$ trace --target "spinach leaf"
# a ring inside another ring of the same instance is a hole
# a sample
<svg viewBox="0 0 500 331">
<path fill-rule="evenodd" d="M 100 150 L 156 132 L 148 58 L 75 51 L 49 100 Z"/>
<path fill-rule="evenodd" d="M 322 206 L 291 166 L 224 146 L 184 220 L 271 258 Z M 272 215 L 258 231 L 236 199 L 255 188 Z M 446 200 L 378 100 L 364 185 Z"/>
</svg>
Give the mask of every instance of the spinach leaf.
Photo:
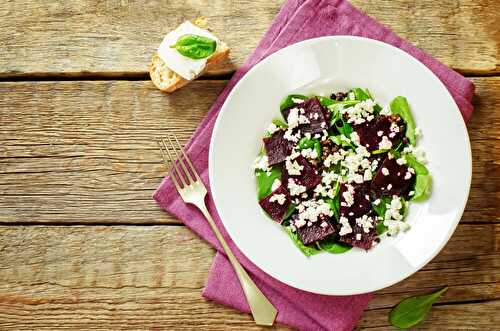
<svg viewBox="0 0 500 331">
<path fill-rule="evenodd" d="M 283 220 L 287 220 L 292 215 L 296 208 L 296 205 L 293 203 L 291 203 L 288 208 L 283 218 Z"/>
<path fill-rule="evenodd" d="M 412 145 L 416 145 L 416 137 L 415 130 L 416 126 L 406 98 L 401 96 L 398 96 L 392 100 L 390 104 L 391 113 L 400 115 L 403 120 L 405 121 L 407 126 L 406 131 L 406 136 L 409 140 Z"/>
<path fill-rule="evenodd" d="M 391 149 L 378 149 L 373 151 L 370 153 L 374 155 L 385 153 L 389 151 Z"/>
<path fill-rule="evenodd" d="M 306 137 L 302 137 L 298 144 L 298 148 L 301 150 L 304 149 L 311 148 L 315 150 L 318 156 L 318 158 L 320 158 L 322 154 L 322 149 L 320 141 L 317 139 L 311 139 Z"/>
<path fill-rule="evenodd" d="M 283 121 L 280 119 L 274 119 L 273 118 L 272 123 L 278 127 L 286 129 L 288 128 L 288 124 Z"/>
<path fill-rule="evenodd" d="M 318 99 L 321 105 L 324 105 L 322 106 L 327 107 L 333 105 L 336 101 L 326 97 L 321 96 L 317 96 Z"/>
<path fill-rule="evenodd" d="M 385 218 L 385 213 L 387 209 L 386 204 L 388 204 L 391 202 L 391 198 L 384 196 L 380 198 L 380 202 L 378 205 L 372 204 L 373 209 L 377 215 L 383 218 Z M 387 231 L 389 229 L 383 224 L 383 220 L 379 221 L 377 221 L 376 227 L 376 231 L 378 235 L 381 235 Z"/>
<path fill-rule="evenodd" d="M 259 200 L 263 198 L 272 193 L 272 185 L 275 179 L 281 179 L 281 171 L 279 167 L 273 167 L 269 173 L 260 169 L 256 169 L 255 173 L 257 184 L 257 195 Z"/>
<path fill-rule="evenodd" d="M 368 99 L 372 99 L 370 92 L 369 93 L 368 89 L 356 88 L 354 88 L 350 90 L 348 94 L 348 98 L 352 100 L 356 100 L 363 101 Z"/>
<path fill-rule="evenodd" d="M 285 109 L 289 108 L 297 104 L 291 99 L 297 99 L 304 100 L 308 99 L 308 97 L 300 94 L 292 94 L 283 98 L 281 102 L 280 103 L 280 110 L 281 112 Z"/>
<path fill-rule="evenodd" d="M 338 221 L 340 216 L 339 214 L 340 202 L 340 195 L 338 194 L 340 190 L 340 186 L 338 182 L 336 184 L 334 195 L 335 194 L 333 199 L 328 198 L 324 200 L 329 206 L 333 213 L 336 220 Z"/>
<path fill-rule="evenodd" d="M 431 189 L 432 185 L 432 178 L 430 175 L 428 170 L 422 163 L 418 162 L 414 156 L 410 154 L 406 154 L 405 157 L 408 166 L 413 168 L 415 170 L 416 176 L 415 184 L 414 189 L 414 194 L 411 199 L 413 201 L 422 201 L 428 198 L 430 194 Z"/>
<path fill-rule="evenodd" d="M 389 316 L 389 321 L 394 326 L 403 329 L 407 329 L 414 326 L 423 321 L 433 304 L 447 289 L 445 286 L 444 288 L 436 292 L 426 295 L 411 297 L 403 300 L 392 309 Z"/>
<path fill-rule="evenodd" d="M 333 238 L 328 238 L 319 242 L 319 247 L 323 250 L 329 252 L 329 253 L 338 254 L 344 253 L 352 249 L 352 246 L 334 241 Z"/>
<path fill-rule="evenodd" d="M 284 227 L 285 230 L 288 234 L 294 243 L 304 255 L 308 257 L 317 254 L 321 252 L 322 251 L 313 246 L 308 246 L 304 245 L 298 236 L 296 232 L 293 232 L 290 228 L 286 227 Z"/>
<path fill-rule="evenodd" d="M 193 59 L 200 59 L 207 58 L 215 52 L 217 45 L 216 41 L 212 39 L 202 36 L 190 34 L 187 34 L 180 37 L 175 44 L 170 46 L 170 48 L 174 48 L 181 54 L 186 57 Z"/>
<path fill-rule="evenodd" d="M 381 106 L 377 103 L 373 106 L 374 112 L 375 115 L 379 115 L 380 111 L 383 109 L 382 106 Z"/>
</svg>

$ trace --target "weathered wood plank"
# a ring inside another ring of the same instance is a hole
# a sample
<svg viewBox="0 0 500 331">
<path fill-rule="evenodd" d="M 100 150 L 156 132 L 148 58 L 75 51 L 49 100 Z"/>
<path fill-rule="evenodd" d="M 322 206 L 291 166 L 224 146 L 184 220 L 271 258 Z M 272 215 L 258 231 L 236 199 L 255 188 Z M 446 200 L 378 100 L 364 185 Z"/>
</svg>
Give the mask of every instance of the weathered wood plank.
<svg viewBox="0 0 500 331">
<path fill-rule="evenodd" d="M 76 76 L 91 73 L 107 75 L 144 73 L 153 52 L 164 34 L 185 19 L 190 19 L 203 15 L 209 18 L 211 27 L 232 47 L 232 62 L 225 65 L 218 73 L 228 73 L 241 64 L 258 42 L 282 4 L 282 0 L 232 1 L 212 1 L 196 0 L 184 2 L 176 1 L 102 1 L 90 0 L 75 2 L 22 1 L 5 1 L 0 9 L 0 77 L 20 75 L 46 74 Z M 496 20 L 500 5 L 498 1 L 488 0 L 441 1 L 383 0 L 379 1 L 353 0 L 352 3 L 447 64 L 458 70 L 470 73 L 495 73 L 499 71 L 498 50 L 499 31 Z"/>
<path fill-rule="evenodd" d="M 200 293 L 210 266 L 213 250 L 183 227 L 165 226 L 52 226 L 0 227 L 0 329 L 4 330 L 65 328 L 70 329 L 82 328 L 95 330 L 116 328 L 167 329 L 185 329 L 202 328 L 207 330 L 230 329 L 256 329 L 249 316 L 201 299 Z M 456 329 L 460 322 L 466 327 L 490 329 L 495 325 L 491 319 L 493 308 L 498 308 L 499 291 L 500 273 L 500 225 L 460 225 L 450 242 L 439 256 L 422 270 L 401 283 L 377 293 L 360 322 L 360 327 L 387 328 L 387 313 L 392 306 L 404 297 L 427 292 L 448 284 L 450 289 L 440 300 L 430 319 L 422 326 L 426 329 Z M 479 301 L 474 304 L 465 304 L 472 301 Z"/>
<path fill-rule="evenodd" d="M 0 222 L 40 223 L 179 223 L 160 210 L 150 197 L 165 173 L 154 137 L 171 130 L 177 133 L 182 141 L 186 141 L 224 86 L 224 81 L 199 81 L 172 95 L 164 95 L 155 90 L 150 82 L 136 81 L 70 81 L 64 82 L 34 82 L 0 83 L 0 175 Z M 468 125 L 473 149 L 473 181 L 469 200 L 463 219 L 467 221 L 500 222 L 500 143 L 500 112 L 495 110 L 500 101 L 500 78 L 475 78 L 477 86 L 476 113 Z"/>
</svg>

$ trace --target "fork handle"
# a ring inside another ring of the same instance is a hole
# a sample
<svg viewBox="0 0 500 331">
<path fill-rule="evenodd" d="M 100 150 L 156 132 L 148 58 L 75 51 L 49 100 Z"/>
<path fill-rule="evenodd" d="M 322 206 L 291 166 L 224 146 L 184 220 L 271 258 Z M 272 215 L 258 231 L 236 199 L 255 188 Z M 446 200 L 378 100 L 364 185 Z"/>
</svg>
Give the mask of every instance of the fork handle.
<svg viewBox="0 0 500 331">
<path fill-rule="evenodd" d="M 204 215 L 221 245 L 231 264 L 235 271 L 243 290 L 255 321 L 257 325 L 263 325 L 268 326 L 272 325 L 277 314 L 277 310 L 255 284 L 233 254 L 208 211 L 204 203 L 199 206 L 197 206 Z"/>
</svg>

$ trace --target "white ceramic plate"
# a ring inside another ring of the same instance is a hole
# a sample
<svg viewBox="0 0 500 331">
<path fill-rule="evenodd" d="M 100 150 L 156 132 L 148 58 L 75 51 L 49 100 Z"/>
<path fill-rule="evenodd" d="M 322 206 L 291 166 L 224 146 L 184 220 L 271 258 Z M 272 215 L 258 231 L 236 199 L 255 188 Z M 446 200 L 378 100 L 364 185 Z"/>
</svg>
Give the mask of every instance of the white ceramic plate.
<svg viewBox="0 0 500 331">
<path fill-rule="evenodd" d="M 227 231 L 240 250 L 255 264 L 269 275 L 293 287 L 311 292 L 332 295 L 345 295 L 371 292 L 391 285 L 402 280 L 420 269 L 438 253 L 450 238 L 461 216 L 468 197 L 471 177 L 471 153 L 467 131 L 457 106 L 447 90 L 434 74 L 418 61 L 404 52 L 387 44 L 364 38 L 348 36 L 336 36 L 313 39 L 298 43 L 276 52 L 251 69 L 232 90 L 220 112 L 212 136 L 209 161 L 209 175 L 216 207 Z M 348 87 L 367 87 L 378 101 L 385 105 L 398 95 L 407 96 L 417 124 L 424 132 L 419 144 L 426 152 L 429 162 L 428 167 L 433 177 L 433 191 L 430 199 L 422 203 L 412 203 L 407 217 L 412 229 L 393 238 L 383 237 L 381 243 L 368 252 L 355 248 L 347 253 L 338 255 L 323 253 L 307 258 L 295 246 L 280 226 L 265 216 L 258 204 L 255 183 L 251 167 L 261 145 L 261 137 L 272 119 L 280 116 L 279 107 L 280 99 L 293 92 L 308 94 L 328 94 Z"/>
</svg>

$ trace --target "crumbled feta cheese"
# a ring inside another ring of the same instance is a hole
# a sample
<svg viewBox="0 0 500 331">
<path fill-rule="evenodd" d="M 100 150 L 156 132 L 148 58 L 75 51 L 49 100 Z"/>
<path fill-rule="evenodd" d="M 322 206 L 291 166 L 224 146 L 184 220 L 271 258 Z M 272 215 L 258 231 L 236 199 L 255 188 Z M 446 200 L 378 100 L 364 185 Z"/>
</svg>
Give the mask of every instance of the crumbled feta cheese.
<svg viewBox="0 0 500 331">
<path fill-rule="evenodd" d="M 329 225 L 328 224 L 327 222 L 323 222 L 319 225 L 323 228 L 325 228 Z"/>
<path fill-rule="evenodd" d="M 329 185 L 333 182 L 338 180 L 339 179 L 339 175 L 334 173 L 332 170 L 332 172 L 324 171 L 322 174 L 322 181 L 325 185 Z"/>
<path fill-rule="evenodd" d="M 357 235 L 356 233 L 356 240 L 359 240 L 357 241 L 361 240 L 362 236 L 359 232 Z"/>
<path fill-rule="evenodd" d="M 287 123 L 288 123 L 290 129 L 296 128 L 299 124 L 299 111 L 297 108 L 294 108 L 290 109 L 287 119 Z"/>
<path fill-rule="evenodd" d="M 413 196 L 415 193 L 415 191 L 410 191 L 409 194 L 409 196 Z"/>
<path fill-rule="evenodd" d="M 350 135 L 350 137 L 351 141 L 357 145 L 361 144 L 360 143 L 360 139 L 358 134 L 356 133 L 358 132 L 353 131 Z"/>
<path fill-rule="evenodd" d="M 293 142 L 298 142 L 298 141 L 300 137 L 300 131 L 296 132 L 298 133 L 293 133 L 293 132 L 292 128 L 289 127 L 285 132 L 285 133 L 283 137 L 286 140 Z"/>
<path fill-rule="evenodd" d="M 298 104 L 303 103 L 305 100 L 298 98 L 293 98 L 292 96 L 291 100 L 293 103 Z"/>
<path fill-rule="evenodd" d="M 398 127 L 397 123 L 393 122 L 391 122 L 390 129 L 391 132 L 398 133 L 400 130 L 399 125 Z"/>
<path fill-rule="evenodd" d="M 299 210 L 298 219 L 300 219 L 314 223 L 318 221 L 320 215 L 324 215 L 329 217 L 333 216 L 333 212 L 332 212 L 330 207 L 322 198 L 317 200 L 307 200 L 301 203 L 302 208 Z"/>
<path fill-rule="evenodd" d="M 300 228 L 304 226 L 307 222 L 305 220 L 301 219 L 297 219 L 294 224 L 296 228 Z"/>
<path fill-rule="evenodd" d="M 272 123 L 268 126 L 267 131 L 267 132 L 271 135 L 277 131 L 278 131 L 281 129 L 273 123 Z"/>
<path fill-rule="evenodd" d="M 384 132 L 381 130 L 377 132 L 377 136 L 381 137 L 382 136 Z"/>
<path fill-rule="evenodd" d="M 412 176 L 411 172 L 407 171 L 404 178 L 405 180 L 409 180 Z"/>
<path fill-rule="evenodd" d="M 379 199 L 375 199 L 377 200 L 373 201 L 373 205 L 378 206 L 380 204 L 381 200 Z"/>
<path fill-rule="evenodd" d="M 339 221 L 342 226 L 339 232 L 339 235 L 342 236 L 347 234 L 352 233 L 352 229 L 346 217 L 340 217 Z"/>
<path fill-rule="evenodd" d="M 393 138 L 397 135 L 396 134 L 395 132 L 391 132 L 389 135 L 389 138 Z"/>
<path fill-rule="evenodd" d="M 396 159 L 396 161 L 398 165 L 402 165 L 406 164 L 406 159 L 403 157 L 399 157 L 401 158 Z"/>
<path fill-rule="evenodd" d="M 288 157 L 285 161 L 285 165 L 287 170 L 290 175 L 300 175 L 302 170 L 303 170 L 304 166 L 300 165 L 299 165 L 297 161 L 291 161 Z"/>
<path fill-rule="evenodd" d="M 383 150 L 390 149 L 392 146 L 392 142 L 386 137 L 388 136 L 382 136 L 382 140 L 379 143 L 379 149 Z"/>
<path fill-rule="evenodd" d="M 286 199 L 286 198 L 285 194 L 275 194 L 270 197 L 269 202 L 278 202 L 278 204 L 283 205 L 285 203 Z"/>
<path fill-rule="evenodd" d="M 366 169 L 364 172 L 364 173 L 363 177 L 364 181 L 368 181 L 372 180 L 372 173 L 370 169 Z"/>
<path fill-rule="evenodd" d="M 272 191 L 274 191 L 278 189 L 281 185 L 281 180 L 277 178 L 273 181 L 271 188 Z"/>
<path fill-rule="evenodd" d="M 357 225 L 363 228 L 363 230 L 365 233 L 369 233 L 370 229 L 374 227 L 373 224 L 373 220 L 372 218 L 367 216 L 368 215 L 364 215 L 361 217 L 355 219 Z"/>
<path fill-rule="evenodd" d="M 347 191 L 344 191 L 342 195 L 342 198 L 343 196 L 345 202 L 345 206 L 348 207 L 352 206 L 354 203 L 354 192 L 355 194 L 354 187 L 351 185 L 346 185 Z"/>
<path fill-rule="evenodd" d="M 341 114 L 347 114 L 348 119 L 347 121 L 348 123 L 361 124 L 370 118 L 369 120 L 373 119 L 373 107 L 374 105 L 373 100 L 370 99 L 360 102 L 353 106 L 341 110 Z"/>
<path fill-rule="evenodd" d="M 384 176 L 388 176 L 389 175 L 389 171 L 386 167 L 382 167 L 381 170 L 381 171 Z"/>
<path fill-rule="evenodd" d="M 316 150 L 315 149 L 307 148 L 302 150 L 301 151 L 301 155 L 307 158 L 314 159 L 316 159 L 318 156 L 318 154 Z"/>
<path fill-rule="evenodd" d="M 392 188 L 392 184 L 388 184 L 387 186 L 387 190 L 391 190 Z"/>
<path fill-rule="evenodd" d="M 403 149 L 403 153 L 408 153 L 413 155 L 417 160 L 418 161 L 424 164 L 428 163 L 427 162 L 427 159 L 424 151 L 419 147 L 414 147 L 413 145 L 409 145 Z"/>
<path fill-rule="evenodd" d="M 306 116 L 302 115 L 301 114 L 298 118 L 298 123 L 301 124 L 306 124 L 310 123 L 310 121 Z"/>
<path fill-rule="evenodd" d="M 270 170 L 268 162 L 268 157 L 267 155 L 264 155 L 257 157 L 253 165 L 253 169 L 257 170 L 259 169 L 264 171 L 268 171 Z"/>
<path fill-rule="evenodd" d="M 306 187 L 302 185 L 298 184 L 296 184 L 294 180 L 290 178 L 288 180 L 288 184 L 287 186 L 291 196 L 296 196 L 306 191 Z"/>
<path fill-rule="evenodd" d="M 336 164 L 343 159 L 343 156 L 338 152 L 334 152 L 334 153 L 327 156 L 327 157 L 323 162 L 323 164 L 326 166 L 324 167 L 329 167 L 333 164 Z"/>
</svg>

